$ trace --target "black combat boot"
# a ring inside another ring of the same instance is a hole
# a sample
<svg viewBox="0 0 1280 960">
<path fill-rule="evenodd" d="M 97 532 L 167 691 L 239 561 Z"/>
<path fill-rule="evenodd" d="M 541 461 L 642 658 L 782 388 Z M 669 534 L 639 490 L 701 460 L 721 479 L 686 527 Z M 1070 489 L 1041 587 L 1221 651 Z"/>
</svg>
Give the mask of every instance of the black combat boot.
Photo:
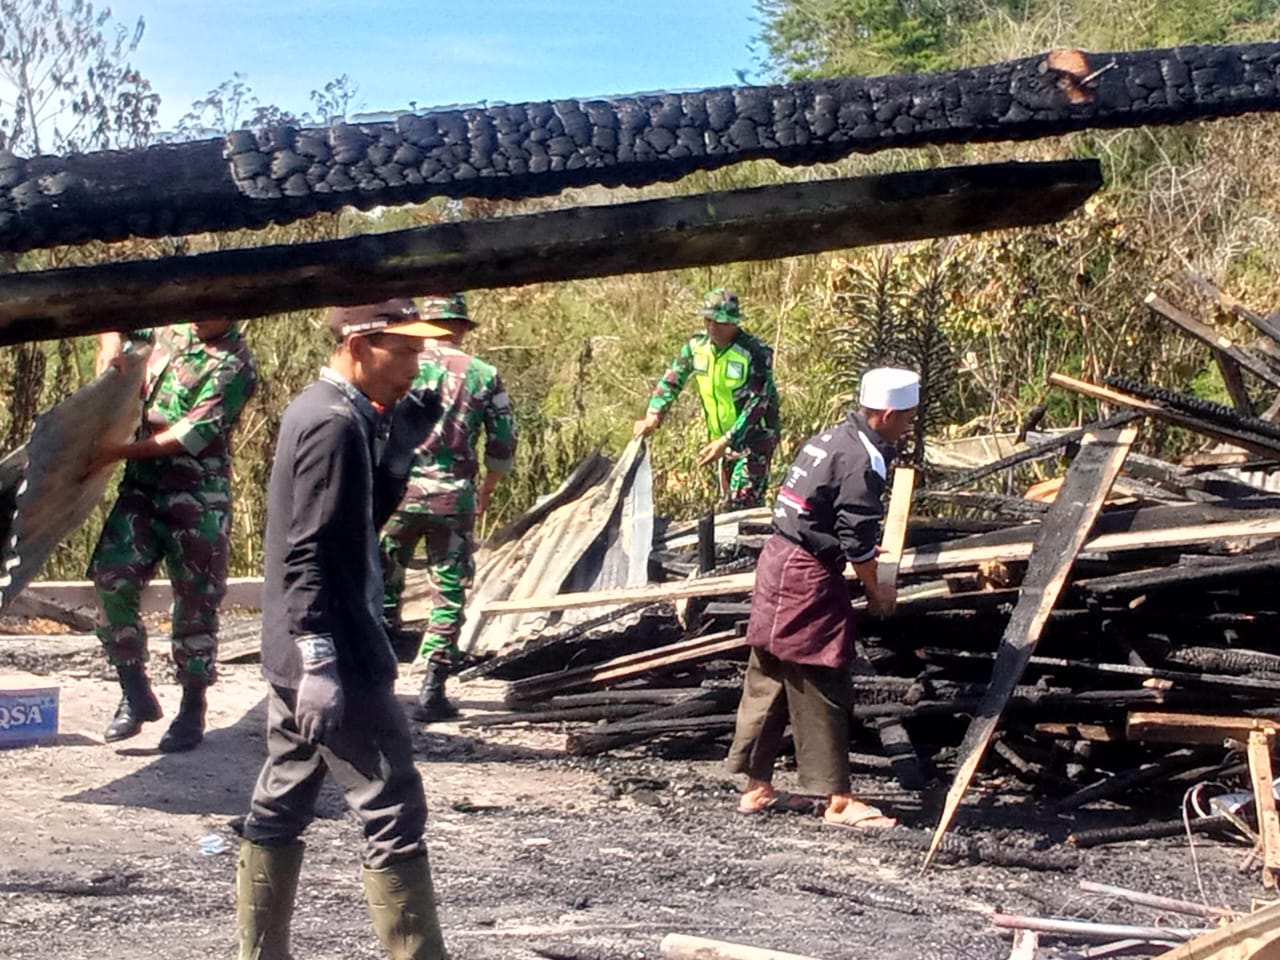
<svg viewBox="0 0 1280 960">
<path fill-rule="evenodd" d="M 206 709 L 206 684 L 198 680 L 186 680 L 179 712 L 159 742 L 158 749 L 165 753 L 184 752 L 192 750 L 202 742 L 205 727 Z"/>
<path fill-rule="evenodd" d="M 425 724 L 456 719 L 459 715 L 459 709 L 445 697 L 445 683 L 450 673 L 450 664 L 445 658 L 433 655 L 428 661 L 426 674 L 419 694 L 417 706 L 413 712 L 413 719 Z"/>
<path fill-rule="evenodd" d="M 152 690 L 143 664 L 118 665 L 117 671 L 123 695 L 113 719 L 104 732 L 105 742 L 113 742 L 131 738 L 140 732 L 143 723 L 158 720 L 163 716 L 163 711 Z"/>
</svg>

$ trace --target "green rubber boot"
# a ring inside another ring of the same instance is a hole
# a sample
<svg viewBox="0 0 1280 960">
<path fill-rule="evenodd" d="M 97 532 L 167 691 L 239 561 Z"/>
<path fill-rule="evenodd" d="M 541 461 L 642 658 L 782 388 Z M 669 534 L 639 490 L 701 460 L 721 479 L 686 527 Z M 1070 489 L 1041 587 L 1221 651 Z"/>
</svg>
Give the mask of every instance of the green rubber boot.
<svg viewBox="0 0 1280 960">
<path fill-rule="evenodd" d="M 290 926 L 305 844 L 298 842 L 282 846 L 262 846 L 243 839 L 240 846 L 236 881 L 237 921 L 239 933 L 239 960 L 290 960 Z"/>
<path fill-rule="evenodd" d="M 362 876 L 366 898 L 375 930 L 391 960 L 448 960 L 438 919 L 428 859 L 425 852 L 422 856 L 399 862 L 382 869 L 363 868 Z"/>
</svg>

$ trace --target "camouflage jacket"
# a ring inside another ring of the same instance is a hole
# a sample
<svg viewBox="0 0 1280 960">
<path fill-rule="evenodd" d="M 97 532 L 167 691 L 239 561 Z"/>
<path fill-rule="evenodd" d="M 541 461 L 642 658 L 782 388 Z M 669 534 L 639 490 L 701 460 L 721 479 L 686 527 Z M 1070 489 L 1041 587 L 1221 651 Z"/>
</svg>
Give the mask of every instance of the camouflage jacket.
<svg viewBox="0 0 1280 960">
<path fill-rule="evenodd" d="M 681 392 L 691 374 L 695 378 L 707 423 L 709 439 L 725 437 L 730 452 L 776 444 L 780 431 L 779 398 L 772 374 L 772 350 L 767 344 L 741 329 L 734 342 L 718 350 L 704 333 L 697 334 L 683 344 L 680 352 L 654 390 L 647 411 L 662 415 Z"/>
<path fill-rule="evenodd" d="M 476 478 L 479 472 L 478 446 L 481 427 L 485 432 L 484 463 L 486 470 L 505 474 L 514 464 L 517 434 L 511 403 L 495 367 L 449 344 L 435 344 L 426 349 L 413 389 L 438 393 L 443 413 L 416 455 L 402 509 L 409 513 L 462 514 L 474 513 L 476 505 Z"/>
<path fill-rule="evenodd" d="M 256 365 L 242 336 L 236 327 L 213 341 L 201 342 L 190 324 L 183 323 L 156 330 L 147 369 L 143 423 L 139 437 L 152 436 L 172 427 L 185 450 L 172 456 L 128 461 L 124 481 L 159 491 L 229 493 L 231 466 L 230 435 L 257 383 Z"/>
</svg>

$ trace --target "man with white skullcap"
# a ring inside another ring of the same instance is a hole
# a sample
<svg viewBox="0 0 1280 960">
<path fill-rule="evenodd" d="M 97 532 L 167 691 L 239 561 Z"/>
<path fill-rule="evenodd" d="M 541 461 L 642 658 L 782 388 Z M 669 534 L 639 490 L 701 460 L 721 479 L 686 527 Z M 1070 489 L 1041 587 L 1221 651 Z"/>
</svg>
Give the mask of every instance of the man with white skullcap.
<svg viewBox="0 0 1280 960">
<path fill-rule="evenodd" d="M 874 614 L 885 616 L 894 610 L 896 592 L 878 582 L 876 562 L 888 468 L 898 442 L 911 427 L 919 402 L 919 375 L 907 369 L 883 367 L 866 371 L 860 382 L 859 407 L 842 422 L 808 439 L 790 469 L 774 504 L 773 531 L 759 557 L 746 640 L 751 652 L 728 765 L 749 778 L 738 808 L 740 813 L 760 813 L 787 804 L 772 785 L 773 766 L 789 720 L 792 729 L 802 793 L 827 796 L 825 821 L 841 826 L 871 828 L 895 826 L 896 820 L 852 797 L 848 756 L 855 624 L 843 568 L 851 564 Z"/>
</svg>

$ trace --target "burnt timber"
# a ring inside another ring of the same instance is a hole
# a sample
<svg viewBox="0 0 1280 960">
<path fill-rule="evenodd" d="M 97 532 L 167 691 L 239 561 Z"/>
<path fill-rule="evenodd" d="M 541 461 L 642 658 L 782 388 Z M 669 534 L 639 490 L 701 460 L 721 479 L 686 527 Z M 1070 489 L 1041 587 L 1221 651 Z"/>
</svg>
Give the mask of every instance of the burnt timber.
<svg viewBox="0 0 1280 960">
<path fill-rule="evenodd" d="M 343 239 L 0 276 L 0 344 L 79 335 L 136 323 L 140 306 L 152 314 L 187 318 L 248 317 L 332 304 L 367 302 L 394 292 L 492 287 L 788 256 L 824 250 L 1051 222 L 1066 216 L 1103 185 L 1097 160 L 1044 163 L 1010 163 L 927 170 L 852 179 L 778 185 L 684 197 L 559 210 L 521 216 L 457 222 Z"/>
<path fill-rule="evenodd" d="M 321 211 L 414 203 L 433 196 L 515 198 L 553 195 L 573 186 L 641 186 L 749 160 L 768 159 L 803 166 L 897 147 L 1036 139 L 1080 130 L 1169 124 L 1280 109 L 1280 42 L 1094 54 L 1064 51 L 950 72 L 850 78 L 582 101 L 566 100 L 405 115 L 390 123 L 340 124 L 327 129 L 271 128 L 260 132 L 236 131 L 225 138 L 155 146 L 141 150 L 27 159 L 0 153 L 0 251 L 22 251 L 51 245 L 177 235 L 288 223 Z"/>
</svg>

